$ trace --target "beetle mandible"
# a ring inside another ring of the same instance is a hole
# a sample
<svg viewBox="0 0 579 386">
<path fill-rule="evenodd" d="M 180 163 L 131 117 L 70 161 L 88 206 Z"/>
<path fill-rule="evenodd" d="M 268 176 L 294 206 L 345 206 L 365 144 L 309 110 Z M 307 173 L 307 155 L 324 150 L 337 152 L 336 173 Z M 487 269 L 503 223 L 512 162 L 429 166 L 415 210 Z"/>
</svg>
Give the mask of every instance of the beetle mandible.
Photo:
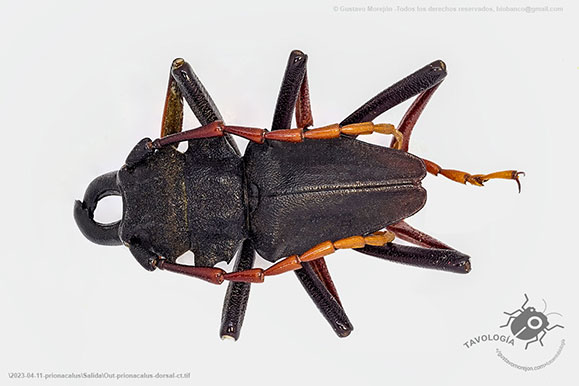
<svg viewBox="0 0 579 386">
<path fill-rule="evenodd" d="M 427 174 L 442 175 L 456 182 L 481 186 L 488 180 L 498 178 L 515 180 L 518 185 L 521 172 L 513 170 L 473 175 L 462 171 L 447 169 L 408 152 L 411 132 L 425 106 L 446 75 L 446 65 L 440 60 L 432 62 L 378 94 L 338 124 L 313 129 L 306 69 L 307 55 L 297 50 L 290 54 L 278 98 L 271 131 L 257 128 L 227 125 L 206 90 L 189 65 L 182 59 L 175 59 L 171 66 L 160 139 L 143 139 L 132 149 L 121 169 L 98 177 L 88 185 L 83 201 L 75 202 L 74 217 L 82 233 L 98 245 L 126 245 L 141 266 L 150 271 L 161 269 L 192 276 L 217 284 L 228 281 L 220 332 L 222 338 L 238 339 L 252 282 L 263 282 L 265 277 L 293 271 L 323 315 L 340 338 L 349 335 L 353 328 L 345 312 L 324 260 L 325 256 L 339 249 L 351 249 L 384 259 L 411 265 L 461 273 L 469 273 L 471 266 L 468 256 L 407 224 L 404 220 L 423 208 L 427 195 L 420 182 Z M 109 224 L 100 224 L 93 219 L 98 200 L 111 195 L 123 196 L 122 220 Z M 397 128 L 390 124 L 376 124 L 372 122 L 379 115 L 413 96 L 417 96 Z M 355 136 L 373 133 L 393 135 L 390 148 L 358 141 Z M 202 126 L 183 132 L 183 99 L 187 102 Z M 233 272 L 227 273 L 213 266 L 219 262 L 232 260 L 241 244 L 241 249 Z M 195 255 L 195 266 L 179 264 L 176 259 L 190 249 Z M 245 152 L 241 155 L 231 135 L 240 136 L 251 140 Z M 264 270 L 253 267 L 256 252 L 274 265 Z M 175 148 L 181 141 L 188 141 L 188 150 L 183 153 Z M 395 237 L 417 245 L 417 247 L 392 243 Z M 294 110 L 298 128 L 290 129 Z"/>
<path fill-rule="evenodd" d="M 549 322 L 547 316 L 550 314 L 560 314 L 553 312 L 545 315 L 546 307 L 546 303 L 543 312 L 538 311 L 533 307 L 525 307 L 529 300 L 527 295 L 524 293 L 525 301 L 521 307 L 521 308 L 509 313 L 504 311 L 504 314 L 509 315 L 509 318 L 505 324 L 500 326 L 502 328 L 509 326 L 514 336 L 522 340 L 529 340 L 525 346 L 525 351 L 530 344 L 538 341 L 542 347 L 543 345 L 542 340 L 547 332 L 557 327 L 564 328 L 564 326 L 557 324 L 548 328 Z"/>
</svg>

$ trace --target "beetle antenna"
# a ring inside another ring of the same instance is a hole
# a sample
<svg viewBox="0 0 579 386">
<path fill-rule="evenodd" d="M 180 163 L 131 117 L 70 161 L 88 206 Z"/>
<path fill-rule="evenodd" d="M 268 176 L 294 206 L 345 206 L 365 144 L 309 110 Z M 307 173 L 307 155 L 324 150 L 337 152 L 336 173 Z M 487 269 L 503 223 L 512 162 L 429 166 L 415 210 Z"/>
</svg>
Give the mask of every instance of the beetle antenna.
<svg viewBox="0 0 579 386">
<path fill-rule="evenodd" d="M 545 300 L 546 299 L 542 299 L 542 302 L 543 300 L 545 306 L 542 312 L 544 314 L 547 308 L 547 304 Z"/>
<path fill-rule="evenodd" d="M 555 314 L 560 316 L 562 317 L 563 315 L 557 312 L 552 312 L 547 314 L 544 316 L 552 315 L 550 314 Z"/>
</svg>

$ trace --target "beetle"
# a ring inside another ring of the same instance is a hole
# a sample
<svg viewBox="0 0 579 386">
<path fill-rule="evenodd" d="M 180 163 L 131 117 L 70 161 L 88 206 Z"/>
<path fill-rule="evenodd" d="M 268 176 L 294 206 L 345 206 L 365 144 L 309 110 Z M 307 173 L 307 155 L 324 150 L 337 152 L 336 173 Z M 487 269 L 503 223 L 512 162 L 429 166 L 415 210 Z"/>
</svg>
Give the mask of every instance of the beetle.
<svg viewBox="0 0 579 386">
<path fill-rule="evenodd" d="M 504 314 L 509 315 L 509 318 L 505 324 L 500 326 L 502 328 L 509 326 L 513 335 L 519 339 L 528 341 L 525 346 L 525 351 L 530 344 L 538 341 L 543 346 L 542 340 L 547 332 L 557 327 L 564 328 L 564 326 L 557 324 L 548 328 L 549 322 L 547 316 L 551 314 L 559 314 L 555 312 L 544 314 L 546 310 L 546 303 L 543 312 L 538 311 L 533 307 L 525 307 L 529 300 L 527 294 L 524 294 L 525 300 L 521 308 L 509 313 L 504 311 Z"/>
<path fill-rule="evenodd" d="M 224 303 L 220 333 L 222 338 L 238 339 L 252 283 L 264 282 L 264 278 L 293 270 L 311 298 L 338 336 L 347 337 L 353 328 L 345 312 L 323 257 L 339 249 L 349 249 L 399 263 L 466 274 L 471 268 L 469 256 L 412 227 L 404 221 L 423 207 L 426 201 L 426 192 L 420 183 L 426 174 L 442 175 L 454 181 L 481 186 L 488 180 L 498 178 L 515 180 L 520 188 L 519 177 L 523 173 L 515 170 L 473 175 L 462 171 L 446 169 L 408 152 L 411 132 L 425 106 L 446 75 L 446 65 L 440 60 L 432 62 L 378 94 L 338 124 L 314 128 L 310 103 L 305 54 L 297 50 L 290 53 L 278 97 L 271 131 L 252 127 L 226 125 L 213 101 L 189 64 L 182 59 L 175 59 L 171 65 L 160 138 L 153 140 L 146 138 L 137 143 L 120 169 L 98 177 L 89 184 L 82 201 L 75 201 L 74 216 L 82 234 L 99 245 L 126 245 L 139 264 L 147 270 L 167 270 L 199 278 L 217 284 L 229 281 Z M 98 200 L 111 195 L 123 196 L 122 220 L 109 224 L 100 224 L 93 219 Z M 379 115 L 413 96 L 417 96 L 397 128 L 390 124 L 376 124 L 372 122 Z M 355 136 L 374 132 L 393 136 L 390 148 L 359 141 Z M 184 99 L 202 126 L 182 132 Z M 227 273 L 213 265 L 222 261 L 230 262 L 240 248 L 234 271 Z M 189 250 L 195 254 L 194 266 L 179 264 L 176 259 Z M 256 252 L 274 265 L 264 270 L 253 267 Z M 250 140 L 245 153 L 240 153 L 231 135 L 241 136 Z M 418 246 L 393 244 L 395 236 Z M 175 146 L 188 140 L 188 149 L 181 153 Z M 294 111 L 298 128 L 290 128 Z"/>
</svg>

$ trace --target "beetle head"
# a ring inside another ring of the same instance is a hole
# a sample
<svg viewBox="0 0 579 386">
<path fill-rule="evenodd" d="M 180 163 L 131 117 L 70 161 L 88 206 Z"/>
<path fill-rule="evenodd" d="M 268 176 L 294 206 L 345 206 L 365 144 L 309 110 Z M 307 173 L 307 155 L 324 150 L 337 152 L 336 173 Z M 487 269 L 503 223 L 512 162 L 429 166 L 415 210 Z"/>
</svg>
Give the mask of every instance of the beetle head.
<svg viewBox="0 0 579 386">
<path fill-rule="evenodd" d="M 103 224 L 94 220 L 94 212 L 97 206 L 98 201 L 108 196 L 120 196 L 121 193 L 117 183 L 117 172 L 115 171 L 100 176 L 94 179 L 87 188 L 82 202 L 77 200 L 74 206 L 74 218 L 79 228 L 83 235 L 96 244 L 105 245 L 121 245 L 122 242 L 119 236 L 119 228 L 122 220 L 108 224 Z"/>
</svg>

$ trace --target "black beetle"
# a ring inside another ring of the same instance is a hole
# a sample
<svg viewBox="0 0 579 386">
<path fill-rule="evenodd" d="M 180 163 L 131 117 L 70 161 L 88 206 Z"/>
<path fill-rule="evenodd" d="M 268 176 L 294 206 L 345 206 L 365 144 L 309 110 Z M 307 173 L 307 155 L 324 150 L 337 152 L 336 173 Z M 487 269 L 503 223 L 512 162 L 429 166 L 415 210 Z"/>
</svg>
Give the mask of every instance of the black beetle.
<svg viewBox="0 0 579 386">
<path fill-rule="evenodd" d="M 424 207 L 427 194 L 420 184 L 427 172 L 443 175 L 457 182 L 479 185 L 492 178 L 518 179 L 521 173 L 512 170 L 484 175 L 475 175 L 447 169 L 408 153 L 410 134 L 423 109 L 446 75 L 446 65 L 438 59 L 376 95 L 339 124 L 313 129 L 306 70 L 307 55 L 295 50 L 290 55 L 278 98 L 271 131 L 255 128 L 225 125 L 214 103 L 188 64 L 177 58 L 171 66 L 160 140 L 143 139 L 132 149 L 122 169 L 98 177 L 88 187 L 83 200 L 75 202 L 74 215 L 81 232 L 91 241 L 105 245 L 126 245 L 140 264 L 147 270 L 163 269 L 198 277 L 217 284 L 229 279 L 222 320 L 221 336 L 237 339 L 243 319 L 251 282 L 262 282 L 264 277 L 294 270 L 305 289 L 339 336 L 347 336 L 353 328 L 344 311 L 323 257 L 338 248 L 352 248 L 363 253 L 406 264 L 461 273 L 470 272 L 468 256 L 411 227 L 402 221 Z M 112 224 L 100 224 L 93 219 L 98 200 L 111 195 L 121 195 L 123 202 L 122 220 Z M 396 130 L 393 125 L 371 123 L 382 112 L 418 94 Z M 373 133 L 394 134 L 390 149 L 356 140 L 356 135 Z M 203 127 L 182 131 L 184 98 Z M 230 262 L 241 244 L 241 251 L 233 273 L 228 273 L 212 266 L 221 261 Z M 239 135 L 252 140 L 242 157 L 230 134 Z M 265 270 L 252 268 L 256 251 L 275 265 Z M 189 249 L 195 254 L 195 266 L 178 265 L 175 260 Z M 419 246 L 415 247 L 391 243 L 395 236 Z M 176 149 L 176 143 L 188 140 L 188 150 L 183 153 Z M 294 108 L 298 129 L 290 129 Z"/>
<path fill-rule="evenodd" d="M 543 345 L 542 340 L 547 332 L 557 327 L 564 328 L 564 326 L 558 324 L 550 327 L 548 327 L 549 323 L 547 316 L 550 314 L 559 314 L 555 312 L 544 314 L 546 310 L 546 303 L 543 312 L 538 311 L 533 307 L 525 307 L 529 300 L 527 295 L 524 293 L 525 301 L 521 307 L 521 308 L 509 313 L 504 311 L 504 314 L 509 315 L 509 318 L 505 324 L 499 327 L 503 328 L 509 326 L 514 336 L 522 340 L 528 341 L 525 346 L 525 351 L 530 344 L 538 341 L 542 347 Z"/>
</svg>

